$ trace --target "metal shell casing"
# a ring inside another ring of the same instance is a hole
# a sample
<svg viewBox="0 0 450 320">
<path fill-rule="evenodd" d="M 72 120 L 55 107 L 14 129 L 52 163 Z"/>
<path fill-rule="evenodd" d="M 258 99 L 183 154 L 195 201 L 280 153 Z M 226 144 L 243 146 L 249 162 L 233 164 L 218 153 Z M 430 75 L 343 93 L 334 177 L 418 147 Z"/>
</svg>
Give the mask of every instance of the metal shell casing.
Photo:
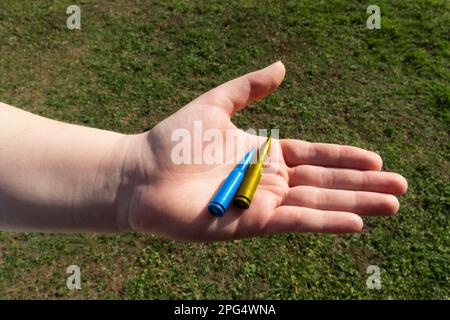
<svg viewBox="0 0 450 320">
<path fill-rule="evenodd" d="M 248 209 L 252 201 L 258 185 L 261 179 L 262 173 L 262 163 L 257 163 L 255 164 L 251 164 L 242 183 L 235 196 L 233 200 L 233 204 L 239 208 L 244 209 Z"/>
<path fill-rule="evenodd" d="M 258 157 L 257 163 L 251 164 L 247 171 L 241 184 L 233 200 L 233 204 L 237 207 L 243 209 L 247 209 L 249 208 L 261 179 L 264 162 L 269 150 L 271 143 L 271 138 L 269 137 L 265 143 L 261 148 L 259 152 Z"/>
</svg>

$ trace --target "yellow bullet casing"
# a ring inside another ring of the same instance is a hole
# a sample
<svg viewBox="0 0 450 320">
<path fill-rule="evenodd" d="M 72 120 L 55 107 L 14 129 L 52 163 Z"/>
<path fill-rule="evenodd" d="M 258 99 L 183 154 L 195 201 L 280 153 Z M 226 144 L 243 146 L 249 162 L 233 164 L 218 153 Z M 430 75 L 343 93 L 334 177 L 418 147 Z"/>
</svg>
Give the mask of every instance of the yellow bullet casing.
<svg viewBox="0 0 450 320">
<path fill-rule="evenodd" d="M 257 159 L 257 162 L 250 165 L 244 177 L 244 179 L 235 195 L 233 200 L 233 204 L 237 207 L 243 209 L 248 209 L 252 201 L 258 185 L 261 179 L 264 162 L 270 148 L 271 142 L 271 137 L 268 137 L 264 145 L 260 148 Z"/>
</svg>

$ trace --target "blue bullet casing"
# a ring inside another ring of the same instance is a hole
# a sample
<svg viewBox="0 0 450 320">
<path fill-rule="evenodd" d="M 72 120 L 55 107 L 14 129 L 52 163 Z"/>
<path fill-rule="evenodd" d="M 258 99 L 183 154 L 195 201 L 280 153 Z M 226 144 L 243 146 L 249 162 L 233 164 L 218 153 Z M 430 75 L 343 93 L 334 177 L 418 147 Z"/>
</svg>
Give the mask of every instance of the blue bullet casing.
<svg viewBox="0 0 450 320">
<path fill-rule="evenodd" d="M 220 187 L 209 204 L 208 207 L 208 211 L 213 215 L 218 217 L 223 216 L 225 212 L 229 206 L 232 200 L 243 180 L 245 173 L 249 166 L 253 158 L 255 151 L 253 147 L 244 157 L 241 161 L 230 173 Z"/>
</svg>

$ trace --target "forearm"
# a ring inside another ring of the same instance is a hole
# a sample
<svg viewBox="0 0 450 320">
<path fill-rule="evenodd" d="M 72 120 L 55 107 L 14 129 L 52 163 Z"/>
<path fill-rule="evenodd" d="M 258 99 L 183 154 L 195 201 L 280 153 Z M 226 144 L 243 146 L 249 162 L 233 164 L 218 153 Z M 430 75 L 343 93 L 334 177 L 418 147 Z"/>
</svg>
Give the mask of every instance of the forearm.
<svg viewBox="0 0 450 320">
<path fill-rule="evenodd" d="M 0 230 L 73 231 L 115 231 L 127 229 L 127 216 L 121 213 L 118 196 L 122 174 L 121 167 L 126 151 L 128 140 L 126 135 L 54 121 L 0 103 Z"/>
</svg>

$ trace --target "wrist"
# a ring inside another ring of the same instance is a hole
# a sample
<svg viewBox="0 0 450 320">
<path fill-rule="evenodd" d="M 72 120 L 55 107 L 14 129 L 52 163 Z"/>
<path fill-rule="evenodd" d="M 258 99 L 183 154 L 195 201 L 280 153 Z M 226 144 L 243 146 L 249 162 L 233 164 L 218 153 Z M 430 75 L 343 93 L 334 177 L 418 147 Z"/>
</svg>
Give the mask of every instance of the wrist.
<svg viewBox="0 0 450 320">
<path fill-rule="evenodd" d="M 146 192 L 156 180 L 155 177 L 157 173 L 155 158 L 151 146 L 150 139 L 151 131 L 142 134 L 130 135 L 126 136 L 115 156 L 115 166 L 118 173 L 118 181 L 115 202 L 116 222 L 118 231 L 142 231 L 139 214 L 143 206 L 143 202 L 145 202 L 145 214 L 150 215 L 152 210 L 149 205 L 152 201 L 148 197 L 149 193 Z"/>
<path fill-rule="evenodd" d="M 122 198 L 123 190 L 123 186 L 127 184 L 123 169 L 131 140 L 131 136 L 113 132 L 101 131 L 100 138 L 95 134 L 91 138 L 94 142 L 90 148 L 97 148 L 96 156 L 91 157 L 92 164 L 87 172 L 92 172 L 80 181 L 75 189 L 80 191 L 74 193 L 71 202 L 79 203 L 73 213 L 75 224 L 74 230 L 102 232 L 118 232 L 131 230 L 127 217 L 123 212 L 123 203 Z"/>
</svg>

